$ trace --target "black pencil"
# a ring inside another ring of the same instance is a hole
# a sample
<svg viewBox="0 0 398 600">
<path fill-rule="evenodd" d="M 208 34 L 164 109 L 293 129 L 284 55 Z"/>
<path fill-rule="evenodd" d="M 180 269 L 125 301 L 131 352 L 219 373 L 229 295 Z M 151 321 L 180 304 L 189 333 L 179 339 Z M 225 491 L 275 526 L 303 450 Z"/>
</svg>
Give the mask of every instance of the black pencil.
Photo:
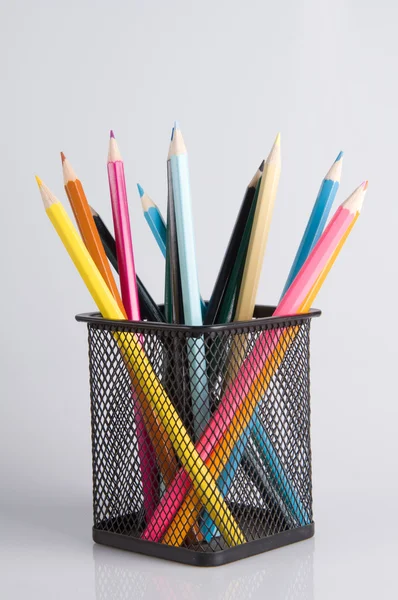
<svg viewBox="0 0 398 600">
<path fill-rule="evenodd" d="M 261 176 L 264 164 L 264 160 L 248 185 L 231 236 L 211 297 L 209 302 L 204 321 L 204 325 L 210 325 L 215 323 L 224 296 L 239 247 L 255 194 L 256 187 L 257 183 Z"/>
<path fill-rule="evenodd" d="M 182 290 L 177 235 L 174 200 L 170 161 L 168 159 L 167 164 L 168 196 L 167 213 L 167 230 L 166 271 L 165 294 L 165 314 L 167 322 L 171 323 L 184 324 L 184 318 Z"/>
<path fill-rule="evenodd" d="M 164 322 L 164 317 L 158 306 L 140 279 L 137 274 L 137 280 L 138 294 L 140 303 L 141 315 L 142 319 L 146 319 L 155 322 Z M 90 209 L 107 257 L 110 262 L 116 271 L 118 273 L 118 264 L 117 260 L 115 239 L 95 209 L 90 206 Z"/>
</svg>

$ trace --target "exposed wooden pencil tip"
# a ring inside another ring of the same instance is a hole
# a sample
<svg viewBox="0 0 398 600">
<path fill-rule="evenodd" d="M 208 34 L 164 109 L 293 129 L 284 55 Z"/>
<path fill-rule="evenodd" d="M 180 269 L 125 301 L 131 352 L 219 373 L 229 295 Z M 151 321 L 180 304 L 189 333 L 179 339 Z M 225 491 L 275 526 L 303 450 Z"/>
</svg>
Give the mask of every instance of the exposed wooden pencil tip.
<svg viewBox="0 0 398 600">
<path fill-rule="evenodd" d="M 280 162 L 280 133 L 278 133 L 275 140 L 270 152 L 265 162 L 268 165 L 275 162 Z"/>
<path fill-rule="evenodd" d="M 37 183 L 39 187 L 40 188 L 43 184 L 42 180 L 36 175 L 35 178 Z"/>
<path fill-rule="evenodd" d="M 63 152 L 60 153 L 61 157 L 62 164 L 63 164 L 66 158 Z"/>
<path fill-rule="evenodd" d="M 113 130 L 110 130 L 110 138 L 115 138 L 115 136 Z"/>
</svg>

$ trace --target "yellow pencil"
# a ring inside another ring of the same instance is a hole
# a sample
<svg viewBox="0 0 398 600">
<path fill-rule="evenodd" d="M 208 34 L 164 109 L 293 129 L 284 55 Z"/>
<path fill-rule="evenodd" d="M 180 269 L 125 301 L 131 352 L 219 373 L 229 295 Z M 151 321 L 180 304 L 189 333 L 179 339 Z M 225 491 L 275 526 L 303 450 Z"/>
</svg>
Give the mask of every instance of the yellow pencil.
<svg viewBox="0 0 398 600">
<path fill-rule="evenodd" d="M 192 481 L 198 496 L 230 546 L 245 543 L 245 538 L 223 498 L 214 479 L 200 457 L 173 405 L 155 374 L 149 361 L 139 342 L 138 335 L 118 332 L 115 337 L 125 359 L 131 365 L 134 375 L 133 384 L 137 383 L 145 395 L 149 406 L 159 418 L 167 432 L 177 455 Z M 43 183 L 39 178 L 36 178 L 47 214 L 103 316 L 109 319 L 124 320 L 123 314 L 92 259 L 79 235 L 60 202 Z M 145 412 L 149 407 L 143 406 Z"/>
</svg>

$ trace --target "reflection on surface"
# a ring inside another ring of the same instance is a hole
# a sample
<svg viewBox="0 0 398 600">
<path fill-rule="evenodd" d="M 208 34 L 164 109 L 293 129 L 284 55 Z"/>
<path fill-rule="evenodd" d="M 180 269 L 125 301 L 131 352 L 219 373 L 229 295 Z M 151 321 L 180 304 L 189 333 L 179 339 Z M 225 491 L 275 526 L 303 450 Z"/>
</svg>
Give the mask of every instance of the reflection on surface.
<svg viewBox="0 0 398 600">
<path fill-rule="evenodd" d="M 93 549 L 95 577 L 96 600 L 227 600 L 313 600 L 313 567 L 314 539 L 303 542 L 228 565 L 214 568 L 206 568 L 192 567 L 95 545 Z"/>
</svg>

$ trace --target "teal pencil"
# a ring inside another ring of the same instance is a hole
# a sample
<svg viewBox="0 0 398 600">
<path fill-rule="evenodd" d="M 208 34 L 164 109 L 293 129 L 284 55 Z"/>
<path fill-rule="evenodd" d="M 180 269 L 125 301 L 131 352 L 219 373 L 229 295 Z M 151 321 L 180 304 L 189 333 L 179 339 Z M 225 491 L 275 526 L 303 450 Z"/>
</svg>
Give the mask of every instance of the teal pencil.
<svg viewBox="0 0 398 600">
<path fill-rule="evenodd" d="M 283 290 L 281 299 L 285 294 L 320 237 L 323 231 L 339 186 L 341 176 L 343 152 L 340 152 L 333 164 L 326 175 L 322 183 L 299 247 Z"/>
<path fill-rule="evenodd" d="M 149 196 L 143 189 L 139 183 L 137 186 L 141 200 L 144 216 L 153 234 L 164 257 L 166 257 L 166 241 L 167 237 L 166 230 L 166 225 L 159 209 Z"/>
<path fill-rule="evenodd" d="M 164 257 L 166 257 L 167 235 L 167 227 L 163 217 L 159 208 L 144 190 L 140 184 L 137 184 L 137 186 L 140 196 L 145 217 L 148 223 L 156 241 Z M 202 318 L 203 318 L 206 312 L 206 305 L 202 298 L 200 298 Z M 150 207 L 149 215 L 147 207 Z"/>
<path fill-rule="evenodd" d="M 168 158 L 170 162 L 173 192 L 177 235 L 183 303 L 184 319 L 187 325 L 199 326 L 203 324 L 202 318 L 201 303 L 197 271 L 189 174 L 187 151 L 182 135 L 177 123 L 175 123 L 173 136 L 170 145 Z M 202 337 L 188 340 L 188 356 L 191 388 L 193 417 L 195 436 L 197 440 L 210 420 L 210 407 L 206 369 L 205 345 Z"/>
</svg>

